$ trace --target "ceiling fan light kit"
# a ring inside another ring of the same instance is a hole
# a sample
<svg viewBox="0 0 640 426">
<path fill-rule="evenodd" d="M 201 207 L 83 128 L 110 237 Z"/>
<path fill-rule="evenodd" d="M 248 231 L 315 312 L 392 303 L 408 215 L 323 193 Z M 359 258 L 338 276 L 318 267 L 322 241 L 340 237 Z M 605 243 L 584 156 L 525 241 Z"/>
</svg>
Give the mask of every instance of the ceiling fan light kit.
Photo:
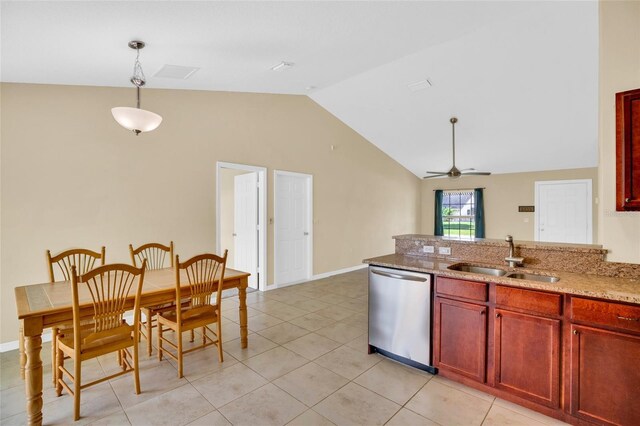
<svg viewBox="0 0 640 426">
<path fill-rule="evenodd" d="M 423 179 L 442 177 L 446 176 L 450 178 L 458 178 L 462 176 L 469 175 L 490 175 L 490 172 L 478 172 L 473 168 L 463 169 L 461 170 L 456 167 L 455 162 L 455 125 L 458 121 L 457 117 L 453 117 L 449 120 L 452 125 L 452 155 L 453 159 L 452 168 L 446 172 L 428 171 L 425 172 L 431 175 L 423 177 Z"/>
<path fill-rule="evenodd" d="M 142 132 L 146 132 L 154 130 L 162 123 L 162 117 L 155 113 L 140 108 L 140 95 L 141 87 L 146 84 L 146 78 L 143 72 L 142 67 L 139 61 L 139 50 L 145 47 L 145 42 L 133 40 L 128 43 L 129 47 L 136 50 L 137 54 L 134 66 L 133 74 L 129 81 L 136 87 L 137 101 L 136 108 L 128 107 L 115 107 L 111 109 L 112 114 L 115 120 L 123 127 L 134 132 L 137 136 Z"/>
</svg>

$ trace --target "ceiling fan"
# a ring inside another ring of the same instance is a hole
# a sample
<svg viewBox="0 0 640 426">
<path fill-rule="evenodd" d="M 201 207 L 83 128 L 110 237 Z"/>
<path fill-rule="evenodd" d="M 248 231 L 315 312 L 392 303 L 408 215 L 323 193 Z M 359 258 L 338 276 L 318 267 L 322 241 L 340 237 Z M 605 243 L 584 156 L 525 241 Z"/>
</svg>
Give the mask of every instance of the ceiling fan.
<svg viewBox="0 0 640 426">
<path fill-rule="evenodd" d="M 453 166 L 449 171 L 445 172 L 425 171 L 430 174 L 430 176 L 426 176 L 422 179 L 425 179 L 446 176 L 452 178 L 457 178 L 464 175 L 490 175 L 490 172 L 478 172 L 473 168 L 471 168 L 460 170 L 455 166 L 455 124 L 459 120 L 455 117 L 451 117 L 450 121 L 452 125 L 452 136 L 453 158 Z"/>
</svg>

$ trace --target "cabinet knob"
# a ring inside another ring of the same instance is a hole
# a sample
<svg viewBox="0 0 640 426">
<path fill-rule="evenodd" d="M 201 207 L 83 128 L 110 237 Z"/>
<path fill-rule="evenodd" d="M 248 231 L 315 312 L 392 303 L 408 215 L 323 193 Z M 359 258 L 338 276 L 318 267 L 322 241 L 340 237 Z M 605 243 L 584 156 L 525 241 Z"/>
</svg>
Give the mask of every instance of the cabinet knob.
<svg viewBox="0 0 640 426">
<path fill-rule="evenodd" d="M 628 203 L 632 200 L 629 198 L 625 198 L 625 202 Z"/>
<path fill-rule="evenodd" d="M 578 335 L 579 333 L 579 331 L 575 329 L 574 328 L 573 333 L 574 335 Z"/>
<path fill-rule="evenodd" d="M 480 311 L 480 315 L 485 315 L 485 311 L 483 310 L 484 311 Z"/>
<path fill-rule="evenodd" d="M 496 318 L 500 318 L 501 316 L 501 314 L 500 313 L 496 313 L 495 317 L 496 315 Z"/>
</svg>

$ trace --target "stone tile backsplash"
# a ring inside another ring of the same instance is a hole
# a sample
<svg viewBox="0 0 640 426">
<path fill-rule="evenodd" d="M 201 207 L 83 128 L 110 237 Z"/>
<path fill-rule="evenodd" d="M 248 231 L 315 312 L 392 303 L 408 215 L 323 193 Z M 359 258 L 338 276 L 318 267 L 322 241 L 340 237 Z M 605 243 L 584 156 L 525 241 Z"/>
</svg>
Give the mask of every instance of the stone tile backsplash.
<svg viewBox="0 0 640 426">
<path fill-rule="evenodd" d="M 515 240 L 515 255 L 526 259 L 524 263 L 526 267 L 541 269 L 593 274 L 613 277 L 634 278 L 640 278 L 640 264 L 623 263 L 606 261 L 607 250 L 595 245 L 566 244 L 520 241 Z M 432 257 L 454 261 L 472 261 L 493 264 L 506 264 L 504 259 L 508 254 L 508 245 L 504 240 L 488 239 L 478 239 L 467 241 L 449 239 L 437 236 L 412 234 L 393 236 L 395 240 L 395 253 L 400 254 L 427 257 Z M 442 247 L 448 247 L 452 250 L 450 255 L 440 255 L 438 249 Z M 434 253 L 427 253 L 423 251 L 423 246 L 434 246 Z"/>
</svg>

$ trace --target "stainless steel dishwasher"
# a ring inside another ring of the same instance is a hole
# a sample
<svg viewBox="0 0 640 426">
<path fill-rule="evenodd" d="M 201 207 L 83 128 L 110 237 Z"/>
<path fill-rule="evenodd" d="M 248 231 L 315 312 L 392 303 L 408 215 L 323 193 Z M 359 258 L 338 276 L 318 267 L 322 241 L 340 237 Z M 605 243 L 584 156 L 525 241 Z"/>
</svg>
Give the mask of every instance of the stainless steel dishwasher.
<svg viewBox="0 0 640 426">
<path fill-rule="evenodd" d="M 369 266 L 369 346 L 370 352 L 377 352 L 404 363 L 436 374 L 437 370 L 431 366 L 431 344 L 432 276 L 428 274 L 380 267 L 376 266 Z"/>
</svg>

